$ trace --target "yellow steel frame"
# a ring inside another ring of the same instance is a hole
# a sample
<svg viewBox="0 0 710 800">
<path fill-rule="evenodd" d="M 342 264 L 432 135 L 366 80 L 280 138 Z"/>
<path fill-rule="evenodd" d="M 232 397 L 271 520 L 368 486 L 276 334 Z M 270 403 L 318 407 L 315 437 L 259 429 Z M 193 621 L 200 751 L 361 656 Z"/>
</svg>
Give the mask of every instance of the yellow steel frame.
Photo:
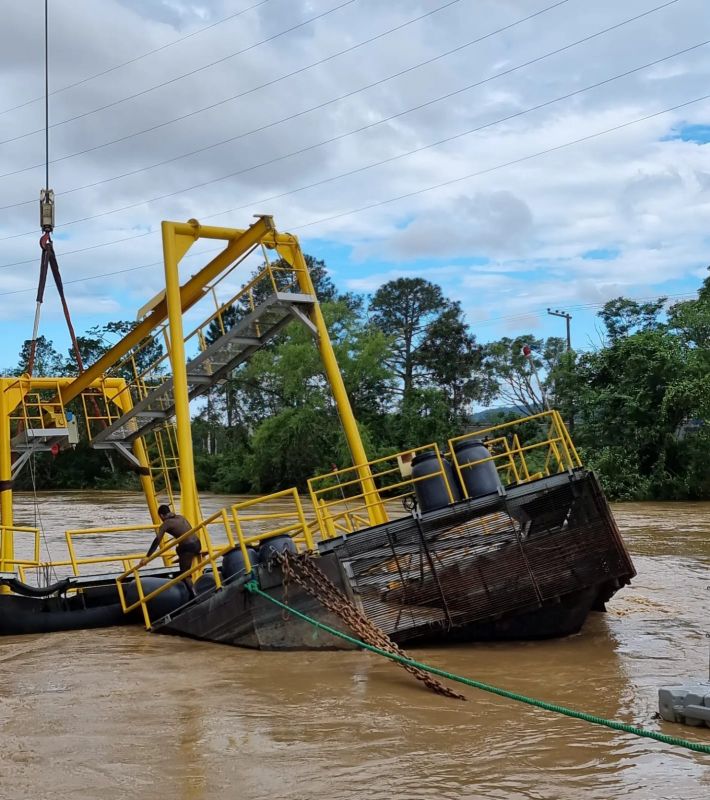
<svg viewBox="0 0 710 800">
<path fill-rule="evenodd" d="M 165 290 L 143 307 L 146 314 L 131 332 L 109 349 L 103 356 L 76 378 L 0 378 L 0 487 L 10 485 L 12 466 L 10 448 L 10 415 L 30 392 L 38 390 L 55 394 L 52 401 L 39 401 L 40 422 L 47 427 L 57 427 L 58 416 L 73 399 L 81 398 L 89 429 L 101 416 L 87 407 L 85 392 L 91 392 L 104 403 L 107 425 L 132 408 L 131 393 L 125 379 L 105 377 L 110 370 L 130 361 L 139 393 L 146 394 L 145 375 L 138 375 L 135 353 L 155 331 L 164 336 L 174 382 L 176 448 L 179 459 L 180 509 L 189 520 L 201 519 L 194 471 L 187 385 L 183 314 L 210 291 L 214 294 L 214 284 L 257 247 L 274 251 L 289 265 L 288 269 L 274 266 L 268 259 L 264 274 L 270 281 L 274 290 L 284 291 L 284 282 L 277 278 L 279 271 L 290 273 L 299 292 L 315 297 L 315 291 L 297 238 L 290 234 L 277 233 L 271 216 L 262 215 L 247 230 L 203 225 L 196 221 L 162 223 L 165 279 Z M 385 521 L 386 515 L 371 475 L 369 465 L 319 305 L 314 301 L 310 316 L 316 330 L 319 350 L 364 496 L 367 515 L 371 524 Z M 224 249 L 181 285 L 179 278 L 179 263 L 194 243 L 204 238 L 224 241 Z M 14 555 L 12 493 L 6 488 L 0 492 L 0 522 L 6 529 L 0 544 L 0 570 L 12 563 Z M 147 473 L 141 479 L 153 522 L 157 523 L 157 505 L 145 445 L 141 438 L 133 443 L 134 454 Z M 250 295 L 254 286 L 250 284 L 244 290 Z M 216 315 L 222 324 L 219 307 Z M 202 329 L 196 331 L 199 340 Z"/>
<path fill-rule="evenodd" d="M 368 465 L 372 479 L 372 488 L 349 495 L 345 492 L 361 484 L 356 467 L 337 470 L 308 480 L 308 487 L 322 538 L 328 539 L 343 533 L 348 533 L 371 524 L 369 515 L 366 521 L 359 513 L 368 509 L 368 492 L 376 495 L 383 517 L 382 522 L 389 521 L 390 516 L 381 498 L 386 495 L 389 502 L 414 495 L 414 484 L 439 475 L 444 482 L 450 502 L 454 503 L 454 494 L 447 477 L 438 444 L 432 443 L 369 461 Z M 425 451 L 435 451 L 440 470 L 415 478 L 408 478 L 377 486 L 378 480 L 399 474 L 398 459 L 404 456 L 412 456 Z M 407 490 L 393 495 L 389 494 L 403 488 Z M 325 499 L 328 494 L 335 494 L 335 498 Z"/>
<path fill-rule="evenodd" d="M 185 533 L 169 542 L 139 564 L 129 565 L 117 579 L 117 587 L 122 608 L 126 614 L 140 607 L 147 630 L 151 628 L 149 602 L 165 591 L 188 577 L 199 575 L 207 564 L 211 564 L 216 587 L 221 588 L 222 582 L 217 559 L 238 546 L 242 553 L 247 574 L 252 568 L 247 547 L 278 535 L 288 535 L 297 543 L 309 550 L 314 550 L 314 543 L 297 490 L 289 489 L 271 495 L 249 499 L 220 510 Z M 146 594 L 142 583 L 140 570 L 153 560 L 164 555 L 195 533 L 206 545 L 199 558 L 195 559 L 191 568 Z M 264 503 L 269 504 L 282 499 L 292 499 L 295 508 L 291 511 L 256 513 L 243 511 Z M 249 535 L 245 532 L 245 523 L 281 521 L 286 523 Z M 220 522 L 226 535 L 227 543 L 216 547 L 209 533 L 209 526 Z M 125 591 L 125 582 L 135 580 L 138 600 L 128 604 Z"/>
<path fill-rule="evenodd" d="M 20 377 L 0 377 L 0 571 L 7 571 L 10 566 L 44 566 L 48 564 L 16 564 L 14 556 L 14 534 L 18 529 L 14 524 L 11 488 L 2 489 L 2 482 L 11 487 L 12 467 L 11 441 L 13 432 L 33 425 L 49 431 L 54 427 L 66 427 L 65 411 L 56 399 L 44 400 L 44 395 L 59 396 L 77 380 L 70 377 L 30 377 L 25 375 Z M 131 409 L 132 401 L 123 378 L 105 378 L 101 376 L 87 384 L 86 389 L 94 393 L 96 397 L 108 410 L 113 402 L 123 414 Z M 151 479 L 148 475 L 142 475 L 140 479 L 153 522 L 158 523 L 156 500 Z M 143 441 L 139 439 L 133 443 L 133 453 L 141 466 L 149 468 Z M 57 561 L 56 566 L 65 565 Z"/>
</svg>

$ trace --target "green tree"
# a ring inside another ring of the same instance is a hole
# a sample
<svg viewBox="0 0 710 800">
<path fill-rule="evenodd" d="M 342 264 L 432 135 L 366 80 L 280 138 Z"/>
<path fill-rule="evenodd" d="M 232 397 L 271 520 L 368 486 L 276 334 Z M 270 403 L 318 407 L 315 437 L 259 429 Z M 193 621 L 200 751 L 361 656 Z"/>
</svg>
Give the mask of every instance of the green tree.
<svg viewBox="0 0 710 800">
<path fill-rule="evenodd" d="M 388 362 L 400 380 L 402 394 L 406 395 L 414 388 L 423 366 L 423 348 L 429 328 L 450 306 L 440 287 L 422 278 L 400 278 L 382 285 L 373 296 L 369 307 L 372 323 L 391 339 L 392 347 Z"/>
<path fill-rule="evenodd" d="M 607 302 L 599 314 L 607 330 L 609 338 L 612 342 L 631 333 L 656 329 L 661 325 L 659 317 L 662 311 L 667 298 L 662 297 L 655 301 L 643 303 L 624 297 L 619 297 Z"/>
<path fill-rule="evenodd" d="M 41 334 L 36 341 L 33 375 L 39 377 L 57 376 L 64 374 L 64 362 L 60 353 L 54 348 L 53 343 Z M 25 340 L 18 355 L 18 366 L 12 371 L 16 375 L 22 375 L 28 369 L 32 340 Z"/>
<path fill-rule="evenodd" d="M 452 421 L 462 421 L 467 417 L 470 405 L 473 401 L 483 399 L 487 388 L 480 371 L 482 361 L 481 350 L 465 322 L 460 303 L 454 301 L 436 318 L 427 326 L 426 335 L 421 345 L 420 356 L 421 367 L 427 372 L 428 382 L 431 388 L 440 389 L 444 394 Z"/>
<path fill-rule="evenodd" d="M 487 389 L 490 396 L 529 415 L 537 413 L 543 408 L 545 401 L 544 388 L 538 380 L 545 365 L 545 340 L 526 334 L 513 338 L 505 337 L 487 344 L 483 347 L 483 366 L 488 384 Z M 526 356 L 523 350 L 530 347 L 530 357 Z"/>
</svg>

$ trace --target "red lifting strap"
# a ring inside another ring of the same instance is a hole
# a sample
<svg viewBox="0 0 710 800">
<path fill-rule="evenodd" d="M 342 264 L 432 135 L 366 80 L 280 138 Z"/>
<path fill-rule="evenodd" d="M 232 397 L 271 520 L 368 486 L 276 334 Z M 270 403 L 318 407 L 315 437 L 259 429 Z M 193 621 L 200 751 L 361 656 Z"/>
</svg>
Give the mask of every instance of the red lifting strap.
<svg viewBox="0 0 710 800">
<path fill-rule="evenodd" d="M 30 355 L 27 370 L 30 376 L 32 375 L 36 351 L 36 345 L 38 330 L 40 309 L 44 296 L 48 268 L 50 268 L 58 291 L 71 340 L 76 362 L 80 373 L 85 370 L 66 299 L 58 263 L 49 231 L 43 234 L 39 241 L 42 251 L 37 296 L 37 304 L 33 334 L 30 349 Z"/>
</svg>

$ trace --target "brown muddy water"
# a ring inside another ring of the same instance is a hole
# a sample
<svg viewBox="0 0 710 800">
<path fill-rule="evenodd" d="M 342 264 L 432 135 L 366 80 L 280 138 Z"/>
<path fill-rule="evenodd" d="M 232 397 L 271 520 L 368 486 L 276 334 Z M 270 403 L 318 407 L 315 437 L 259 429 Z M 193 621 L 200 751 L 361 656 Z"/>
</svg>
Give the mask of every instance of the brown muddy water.
<svg viewBox="0 0 710 800">
<path fill-rule="evenodd" d="M 199 800 L 218 798 L 297 800 L 353 798 L 418 798 L 576 800 L 704 798 L 710 796 L 710 757 L 576 721 L 467 689 L 468 703 L 444 699 L 427 692 L 397 667 L 366 653 L 261 653 L 155 635 L 129 628 L 0 639 L 1 742 L 0 798 L 152 799 Z M 613 509 L 640 575 L 611 601 L 607 614 L 592 614 L 580 635 L 557 641 L 413 649 L 413 656 L 437 666 L 542 699 L 710 744 L 710 729 L 687 728 L 653 720 L 658 686 L 691 677 L 707 678 L 710 584 L 710 504 L 627 504 Z M 140 497 L 121 494 L 76 493 L 41 499 L 42 520 L 53 550 L 65 528 L 144 521 Z M 32 524 L 34 511 L 28 498 L 19 498 L 17 523 Z M 206 497 L 203 505 L 208 513 L 227 503 L 228 498 Z"/>
</svg>

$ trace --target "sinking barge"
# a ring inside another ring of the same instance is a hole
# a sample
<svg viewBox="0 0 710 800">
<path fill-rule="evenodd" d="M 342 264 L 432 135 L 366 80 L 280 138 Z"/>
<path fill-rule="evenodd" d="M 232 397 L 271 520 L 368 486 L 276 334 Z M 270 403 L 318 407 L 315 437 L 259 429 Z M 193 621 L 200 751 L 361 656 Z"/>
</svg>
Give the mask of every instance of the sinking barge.
<svg viewBox="0 0 710 800">
<path fill-rule="evenodd" d="M 163 223 L 166 289 L 143 306 L 137 327 L 77 377 L 38 378 L 28 375 L 0 378 L 0 634 L 35 633 L 138 622 L 157 632 L 261 649 L 342 648 L 342 642 L 288 616 L 244 587 L 255 579 L 266 593 L 329 625 L 343 627 L 318 593 L 285 579 L 278 557 L 279 551 L 311 553 L 325 584 L 397 642 L 526 639 L 568 635 L 580 630 L 590 610 L 603 610 L 605 602 L 634 576 L 634 569 L 595 476 L 584 467 L 558 411 L 551 410 L 462 434 L 444 443 L 430 443 L 372 460 L 365 453 L 308 270 L 295 236 L 277 232 L 270 217 L 262 216 L 246 230 L 215 228 L 196 223 Z M 190 401 L 205 395 L 291 323 L 304 325 L 317 345 L 352 456 L 352 465 L 310 479 L 305 494 L 293 489 L 236 503 L 207 518 L 201 512 L 192 459 Z M 66 531 L 66 558 L 40 560 L 40 529 L 15 524 L 12 509 L 13 480 L 36 453 L 71 448 L 82 434 L 94 448 L 111 450 L 139 475 L 151 521 L 134 525 Z M 159 528 L 158 503 L 179 498 L 181 513 L 196 524 L 184 537 L 198 535 L 203 546 L 188 573 L 178 574 L 173 540 L 144 561 L 145 539 Z M 200 237 L 224 241 L 224 250 L 180 286 L 177 262 Z M 235 294 L 217 301 L 217 288 L 255 250 L 278 253 Z M 216 305 L 193 331 L 184 333 L 183 316 L 188 309 L 213 299 Z M 146 366 L 144 357 L 158 341 L 167 343 L 168 351 Z M 182 581 L 188 574 L 196 580 L 198 596 L 191 600 Z M 91 550 L 98 540 L 116 543 L 111 552 Z M 30 541 L 29 552 L 18 552 L 15 539 Z"/>
<path fill-rule="evenodd" d="M 397 643 L 534 639 L 564 636 L 579 632 L 590 610 L 602 611 L 607 600 L 636 574 L 594 474 L 581 469 L 508 489 L 504 494 L 460 501 L 433 512 L 412 515 L 319 543 L 317 564 L 364 613 Z M 284 619 L 280 609 L 244 591 L 245 575 L 219 589 L 214 590 L 153 624 L 154 631 L 249 647 L 284 649 L 343 646 L 326 634 L 315 635 L 307 624 Z M 284 584 L 279 567 L 255 567 L 262 590 L 335 628 L 338 620 L 324 611 L 318 600 L 292 584 Z"/>
</svg>

